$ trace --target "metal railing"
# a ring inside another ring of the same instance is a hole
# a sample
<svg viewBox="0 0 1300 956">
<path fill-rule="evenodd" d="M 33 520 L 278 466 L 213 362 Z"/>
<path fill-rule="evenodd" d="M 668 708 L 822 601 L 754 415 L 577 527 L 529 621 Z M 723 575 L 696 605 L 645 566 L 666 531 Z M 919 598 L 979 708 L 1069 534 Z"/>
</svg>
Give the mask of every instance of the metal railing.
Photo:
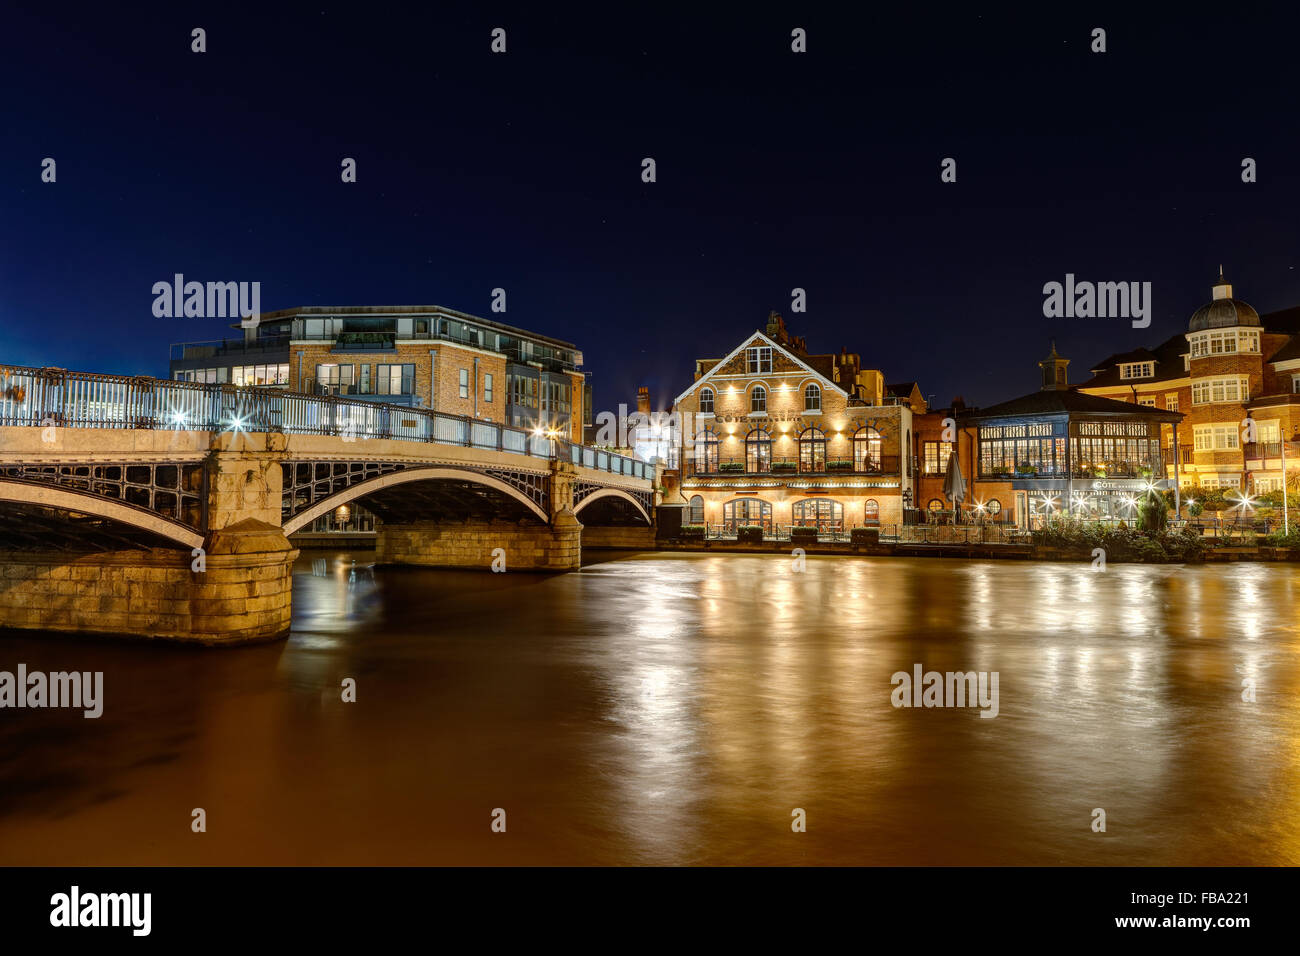
<svg viewBox="0 0 1300 956">
<path fill-rule="evenodd" d="M 772 458 L 767 460 L 748 460 L 742 457 L 708 458 L 692 456 L 688 451 L 683 464 L 683 477 L 723 477 L 765 475 L 788 477 L 799 475 L 880 475 L 898 476 L 900 466 L 900 455 L 882 455 L 876 460 L 863 462 L 859 468 L 852 460 L 832 459 L 816 462 L 803 462 L 793 457 Z"/>
<path fill-rule="evenodd" d="M 544 433 L 425 409 L 331 396 L 319 396 L 247 386 L 181 382 L 158 379 L 0 365 L 0 426 L 265 432 L 339 436 L 345 441 L 374 438 L 425 442 L 496 450 L 553 460 L 568 460 L 588 468 L 644 479 L 654 478 L 654 466 L 636 459 L 584 446 Z"/>
<path fill-rule="evenodd" d="M 830 530 L 818 530 L 816 543 L 851 543 L 854 531 L 860 528 L 879 531 L 879 542 L 905 544 L 1024 545 L 1032 541 L 1031 533 L 1012 524 L 978 524 L 950 526 L 926 525 L 868 524 Z M 734 541 L 738 539 L 738 527 L 724 524 L 707 524 L 702 537 L 707 541 Z M 791 525 L 775 524 L 764 529 L 763 542 L 788 543 L 792 540 Z"/>
</svg>

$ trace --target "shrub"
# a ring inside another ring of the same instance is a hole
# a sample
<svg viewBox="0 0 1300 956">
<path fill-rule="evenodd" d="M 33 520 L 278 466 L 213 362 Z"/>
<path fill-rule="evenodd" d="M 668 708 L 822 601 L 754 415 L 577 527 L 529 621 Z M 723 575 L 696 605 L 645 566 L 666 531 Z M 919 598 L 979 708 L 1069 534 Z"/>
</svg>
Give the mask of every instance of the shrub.
<svg viewBox="0 0 1300 956">
<path fill-rule="evenodd" d="M 748 543 L 761 543 L 763 540 L 763 528 L 760 526 L 747 525 L 738 528 L 738 541 Z"/>
</svg>

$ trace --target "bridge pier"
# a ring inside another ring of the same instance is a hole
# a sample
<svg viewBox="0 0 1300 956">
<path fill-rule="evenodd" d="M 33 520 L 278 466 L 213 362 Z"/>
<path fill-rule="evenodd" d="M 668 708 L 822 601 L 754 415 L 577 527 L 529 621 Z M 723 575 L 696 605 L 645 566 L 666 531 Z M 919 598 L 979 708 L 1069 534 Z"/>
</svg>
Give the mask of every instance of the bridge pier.
<svg viewBox="0 0 1300 956">
<path fill-rule="evenodd" d="M 565 461 L 552 462 L 549 491 L 550 519 L 548 525 L 527 519 L 520 521 L 420 521 L 396 523 L 381 522 L 376 535 L 376 562 L 382 564 L 400 564 L 451 568 L 544 571 L 560 572 L 579 569 L 581 560 L 582 526 L 573 513 L 573 466 Z"/>
<path fill-rule="evenodd" d="M 216 435 L 203 466 L 206 471 L 208 535 L 189 532 L 189 546 L 174 540 L 173 546 L 92 552 L 27 550 L 0 552 L 0 628 L 141 637 L 213 645 L 272 640 L 289 634 L 293 562 L 297 554 L 279 526 L 281 470 L 271 443 L 282 435 Z"/>
</svg>

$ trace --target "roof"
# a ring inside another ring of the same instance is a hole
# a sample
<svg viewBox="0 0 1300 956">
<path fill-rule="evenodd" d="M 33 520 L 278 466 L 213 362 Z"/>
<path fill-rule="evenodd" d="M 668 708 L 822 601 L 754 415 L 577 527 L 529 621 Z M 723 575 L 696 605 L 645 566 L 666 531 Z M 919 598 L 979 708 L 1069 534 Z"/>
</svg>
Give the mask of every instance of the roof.
<svg viewBox="0 0 1300 956">
<path fill-rule="evenodd" d="M 261 313 L 260 321 L 263 325 L 280 321 L 287 321 L 298 316 L 336 316 L 340 317 L 378 315 L 430 315 L 437 314 L 479 325 L 496 331 L 569 349 L 578 348 L 573 343 L 439 305 L 394 305 L 390 306 L 303 306 Z"/>
<path fill-rule="evenodd" d="M 889 394 L 901 397 L 909 396 L 913 390 L 919 390 L 919 383 L 915 381 L 904 382 L 891 384 L 886 384 L 886 390 Z"/>
<path fill-rule="evenodd" d="M 1239 299 L 1225 297 L 1213 300 L 1199 308 L 1189 320 L 1188 331 L 1194 332 L 1239 326 L 1257 326 L 1261 325 L 1259 313 L 1250 305 Z"/>
<path fill-rule="evenodd" d="M 809 357 L 782 345 L 762 331 L 756 331 L 742 339 L 738 346 L 720 360 L 702 360 L 715 362 L 711 367 L 673 400 L 673 408 L 689 395 L 710 380 L 718 369 L 723 368 L 733 358 L 757 338 L 762 340 L 775 349 L 781 352 L 798 365 L 819 378 L 828 386 L 848 398 L 848 393 L 834 382 L 833 378 L 820 372 L 809 364 Z"/>
<path fill-rule="evenodd" d="M 1189 348 L 1184 333 L 1172 336 L 1153 349 L 1140 348 L 1128 352 L 1114 354 L 1091 367 L 1095 376 L 1075 387 L 1082 389 L 1089 389 L 1140 386 L 1184 377 L 1188 374 L 1184 369 L 1182 356 Z M 1119 366 L 1124 363 L 1154 361 L 1154 376 L 1137 379 L 1121 379 Z"/>
<path fill-rule="evenodd" d="M 1022 417 L 1039 415 L 1072 414 L 1124 415 L 1149 418 L 1161 421 L 1176 422 L 1183 418 L 1181 414 L 1087 394 L 1074 390 L 1045 389 L 986 408 L 968 411 L 961 416 L 964 420 L 979 420 L 987 418 Z"/>
</svg>

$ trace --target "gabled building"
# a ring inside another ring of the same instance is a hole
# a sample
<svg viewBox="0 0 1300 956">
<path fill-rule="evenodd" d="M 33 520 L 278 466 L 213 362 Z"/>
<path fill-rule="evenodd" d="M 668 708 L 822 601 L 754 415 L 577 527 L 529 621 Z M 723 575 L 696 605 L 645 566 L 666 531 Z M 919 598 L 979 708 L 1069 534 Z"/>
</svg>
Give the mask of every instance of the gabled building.
<svg viewBox="0 0 1300 956">
<path fill-rule="evenodd" d="M 682 427 L 682 446 L 678 453 L 682 496 L 688 503 L 687 523 L 716 525 L 731 530 L 744 525 L 760 525 L 768 531 L 790 526 L 814 526 L 823 531 L 845 531 L 854 527 L 901 523 L 904 495 L 911 493 L 911 462 L 904 452 L 911 442 L 911 409 L 905 401 L 888 394 L 882 373 L 861 367 L 860 356 L 849 352 L 810 354 L 803 338 L 790 335 L 781 316 L 773 311 L 765 328 L 746 337 L 722 358 L 696 360 L 694 383 L 676 398 L 673 407 Z"/>
<path fill-rule="evenodd" d="M 1154 347 L 1113 355 L 1096 364 L 1092 377 L 1078 387 L 1082 392 L 1157 409 L 1180 412 L 1188 419 L 1180 432 L 1177 453 L 1182 486 L 1208 488 L 1237 488 L 1257 494 L 1282 488 L 1282 441 L 1295 442 L 1300 434 L 1300 308 L 1260 316 L 1249 304 L 1237 298 L 1221 270 L 1210 300 L 1190 317 L 1187 330 Z M 1300 445 L 1287 447 L 1288 469 L 1300 467 Z M 1245 420 L 1252 421 L 1256 441 L 1243 441 L 1249 434 Z M 1164 429 L 1165 446 L 1172 443 L 1172 430 Z"/>
</svg>

